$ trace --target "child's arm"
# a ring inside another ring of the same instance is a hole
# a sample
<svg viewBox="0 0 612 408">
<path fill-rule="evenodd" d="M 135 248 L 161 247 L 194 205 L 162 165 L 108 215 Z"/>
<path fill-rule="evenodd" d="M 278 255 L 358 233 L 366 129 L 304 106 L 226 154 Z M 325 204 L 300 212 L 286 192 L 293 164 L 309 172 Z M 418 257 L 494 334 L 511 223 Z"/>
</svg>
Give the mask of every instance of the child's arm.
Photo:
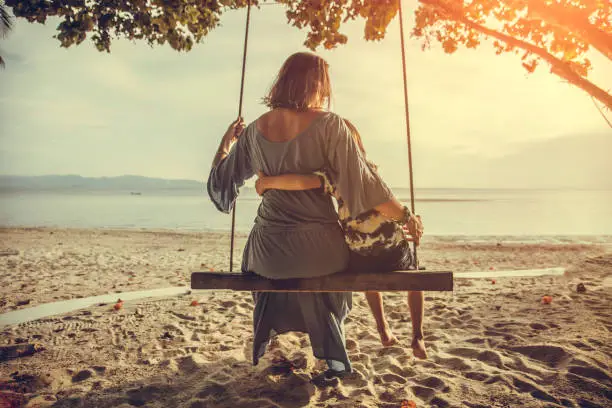
<svg viewBox="0 0 612 408">
<path fill-rule="evenodd" d="M 262 196 L 266 190 L 273 189 L 295 191 L 315 189 L 321 188 L 323 184 L 323 180 L 320 176 L 313 174 L 308 175 L 294 174 L 287 174 L 276 176 L 266 176 L 261 173 L 258 174 L 258 179 L 255 184 L 257 193 Z"/>
</svg>

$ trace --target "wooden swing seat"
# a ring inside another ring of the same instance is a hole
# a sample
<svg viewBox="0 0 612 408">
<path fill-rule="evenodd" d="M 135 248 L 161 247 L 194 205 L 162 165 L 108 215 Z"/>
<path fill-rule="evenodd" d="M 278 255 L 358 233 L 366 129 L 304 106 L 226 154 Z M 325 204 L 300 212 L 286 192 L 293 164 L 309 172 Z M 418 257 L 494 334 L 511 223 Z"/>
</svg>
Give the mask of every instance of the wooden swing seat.
<svg viewBox="0 0 612 408">
<path fill-rule="evenodd" d="M 252 273 L 248 274 L 224 272 L 192 272 L 191 277 L 191 289 L 248 291 L 255 292 L 353 292 L 375 291 L 386 292 L 411 291 L 453 291 L 453 273 L 449 271 L 421 271 L 409 270 L 378 273 L 353 273 L 347 271 L 316 278 L 288 279 L 269 279 Z"/>
</svg>

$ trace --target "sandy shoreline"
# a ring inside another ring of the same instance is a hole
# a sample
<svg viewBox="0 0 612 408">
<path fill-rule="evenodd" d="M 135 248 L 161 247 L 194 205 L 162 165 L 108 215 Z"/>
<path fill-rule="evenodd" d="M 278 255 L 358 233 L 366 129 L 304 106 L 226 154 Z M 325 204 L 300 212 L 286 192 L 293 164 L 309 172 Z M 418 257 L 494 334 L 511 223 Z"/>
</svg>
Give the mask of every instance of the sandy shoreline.
<svg viewBox="0 0 612 408">
<path fill-rule="evenodd" d="M 25 401 L 19 405 L 71 407 L 266 407 L 270 406 L 399 407 L 404 399 L 416 401 L 418 407 L 603 407 L 612 405 L 610 370 L 612 334 L 612 237 L 551 238 L 539 240 L 510 237 L 487 238 L 429 237 L 419 252 L 421 263 L 431 269 L 471 270 L 539 268 L 561 266 L 569 268 L 565 276 L 550 278 L 507 278 L 457 281 L 455 294 L 427 293 L 425 329 L 431 359 L 415 362 L 409 351 L 410 324 L 404 295 L 385 295 L 387 316 L 401 345 L 382 349 L 363 294 L 354 294 L 354 307 L 346 327 L 349 351 L 356 373 L 327 388 L 317 388 L 308 381 L 321 367 L 312 357 L 307 336 L 298 333 L 281 336 L 263 362 L 252 368 L 250 361 L 252 302 L 249 293 L 197 292 L 190 295 L 128 301 L 120 311 L 111 311 L 111 305 L 97 306 L 32 322 L 0 328 L 0 345 L 24 342 L 43 344 L 45 351 L 0 363 L 0 401 Z M 162 231 L 90 230 L 37 228 L 0 228 L 0 250 L 17 250 L 20 254 L 0 257 L 0 313 L 59 300 L 110 293 L 188 285 L 191 270 L 227 269 L 228 234 L 215 233 L 189 233 Z M 283 374 L 271 361 L 282 357 L 291 360 L 296 368 Z M 237 265 L 246 235 L 237 237 Z M 540 304 L 543 294 L 554 297 L 551 305 Z M 576 293 L 576 284 L 583 282 L 587 293 Z M 194 298 L 201 304 L 189 306 Z"/>
</svg>

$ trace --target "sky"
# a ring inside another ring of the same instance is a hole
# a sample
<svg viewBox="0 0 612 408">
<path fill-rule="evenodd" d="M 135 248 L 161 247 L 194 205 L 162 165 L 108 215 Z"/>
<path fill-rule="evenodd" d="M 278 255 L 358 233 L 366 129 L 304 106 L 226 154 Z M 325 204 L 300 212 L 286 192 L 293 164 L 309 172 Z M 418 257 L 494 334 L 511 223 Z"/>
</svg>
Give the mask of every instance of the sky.
<svg viewBox="0 0 612 408">
<path fill-rule="evenodd" d="M 53 174 L 76 174 L 93 177 L 133 174 L 159 178 L 205 180 L 220 138 L 237 113 L 244 29 L 245 9 L 223 14 L 222 25 L 187 53 L 179 53 L 166 46 L 149 47 L 145 42 L 113 41 L 111 54 L 98 52 L 90 41 L 63 50 L 53 37 L 58 20 L 51 20 L 45 26 L 18 20 L 12 33 L 0 43 L 0 50 L 8 65 L 0 74 L 0 174 L 32 175 Z M 552 75 L 544 65 L 528 76 L 516 55 L 497 56 L 488 42 L 477 50 L 462 50 L 448 56 L 436 45 L 424 52 L 418 39 L 407 39 L 407 63 L 415 184 L 416 188 L 443 187 L 472 188 L 612 188 L 611 131 L 587 94 Z M 409 186 L 398 18 L 389 25 L 386 39 L 380 42 L 363 41 L 363 20 L 343 26 L 350 42 L 332 51 L 317 51 L 330 63 L 334 97 L 333 110 L 355 123 L 362 135 L 369 158 L 378 164 L 383 177 L 391 187 Z M 282 6 L 266 6 L 252 12 L 243 113 L 249 123 L 267 110 L 260 102 L 285 58 L 296 51 L 304 51 L 306 32 L 287 25 Z M 612 72 L 602 56 L 592 55 L 595 69 L 589 79 L 605 89 L 612 88 Z M 407 28 L 412 27 L 412 2 L 405 15 Z"/>
</svg>

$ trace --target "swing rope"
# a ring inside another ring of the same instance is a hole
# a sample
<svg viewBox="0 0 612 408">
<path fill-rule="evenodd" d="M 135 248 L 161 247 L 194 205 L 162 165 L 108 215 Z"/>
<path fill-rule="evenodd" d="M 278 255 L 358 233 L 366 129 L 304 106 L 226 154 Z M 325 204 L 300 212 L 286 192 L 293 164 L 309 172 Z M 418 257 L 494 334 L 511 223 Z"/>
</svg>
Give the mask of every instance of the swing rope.
<svg viewBox="0 0 612 408">
<path fill-rule="evenodd" d="M 402 62 L 403 84 L 405 111 L 406 134 L 407 138 L 409 173 L 410 188 L 411 210 L 414 215 L 415 213 L 415 199 L 414 194 L 413 171 L 411 140 L 408 97 L 407 82 L 407 75 L 405 51 L 403 22 L 402 1 L 398 0 L 399 6 L 399 23 L 400 29 L 401 51 Z M 417 246 L 415 242 L 413 248 L 415 266 L 418 270 Z"/>
<path fill-rule="evenodd" d="M 251 5 L 251 1 L 247 0 L 247 12 L 245 34 L 243 54 L 241 80 L 239 101 L 238 110 L 238 118 L 242 117 L 243 98 L 244 90 L 245 78 L 246 62 L 248 41 L 250 20 Z M 235 228 L 236 202 L 234 202 L 232 213 L 231 231 L 230 250 L 230 272 L 233 272 L 233 258 L 234 250 Z"/>
<path fill-rule="evenodd" d="M 398 0 L 399 6 L 399 18 L 402 62 L 403 84 L 405 111 L 409 171 L 411 211 L 415 215 L 415 206 L 412 157 L 411 140 L 408 99 L 407 82 L 407 75 L 404 38 L 403 17 L 401 0 Z M 246 62 L 250 21 L 251 5 L 251 1 L 247 0 L 247 12 L 243 53 L 241 79 L 240 92 L 238 110 L 238 118 L 242 118 L 242 112 L 245 78 Z M 236 201 L 234 203 L 232 214 L 230 250 L 230 272 L 233 272 L 233 257 L 234 251 L 235 227 Z M 413 249 L 415 264 L 418 270 L 417 246 L 415 242 Z"/>
</svg>

